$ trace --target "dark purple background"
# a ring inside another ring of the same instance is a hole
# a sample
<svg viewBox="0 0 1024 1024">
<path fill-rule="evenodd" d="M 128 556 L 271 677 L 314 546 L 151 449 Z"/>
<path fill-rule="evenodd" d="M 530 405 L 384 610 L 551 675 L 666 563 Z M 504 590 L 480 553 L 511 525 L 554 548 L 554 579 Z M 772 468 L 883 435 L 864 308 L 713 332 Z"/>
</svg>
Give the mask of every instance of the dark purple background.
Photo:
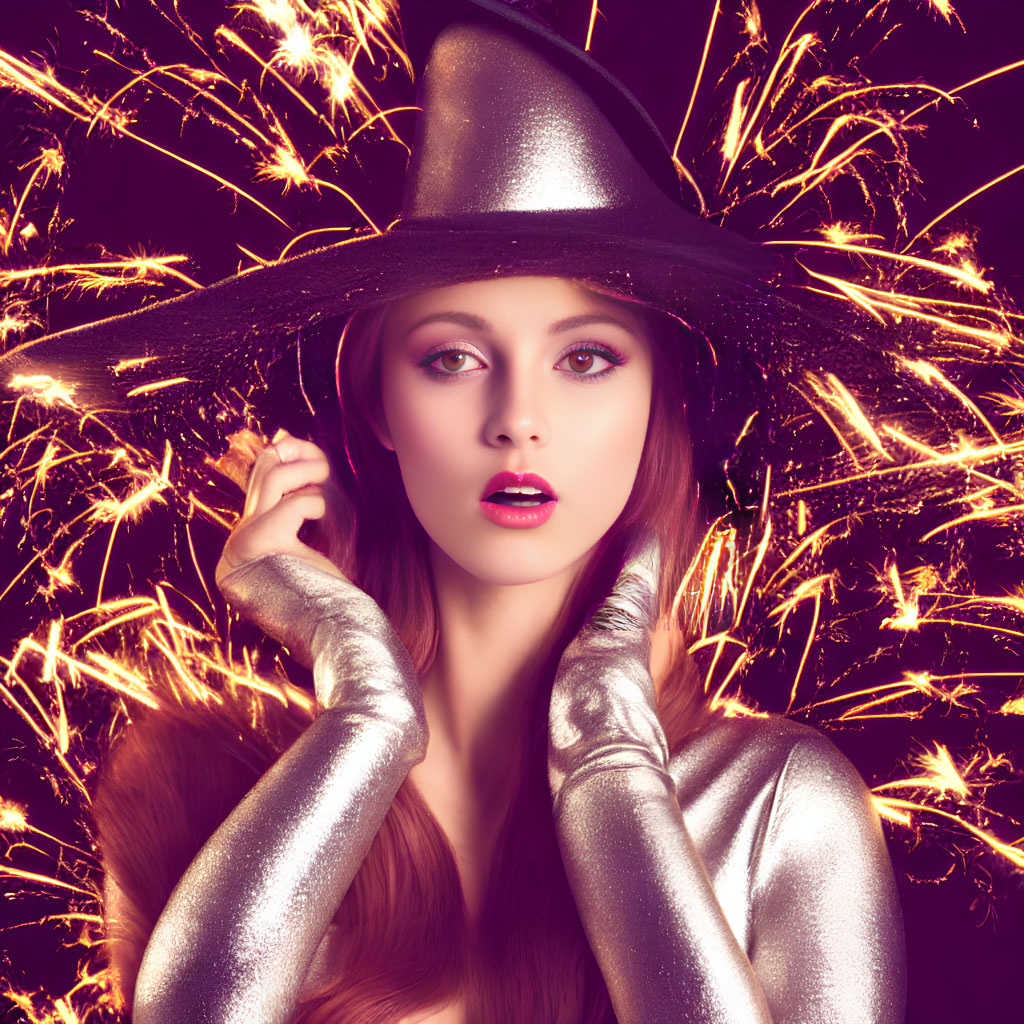
<svg viewBox="0 0 1024 1024">
<path fill-rule="evenodd" d="M 235 239 L 271 257 L 290 237 L 244 204 L 237 207 L 226 193 L 132 144 L 102 141 L 86 143 L 77 127 L 66 140 L 77 165 L 64 201 L 64 212 L 77 218 L 64 240 L 70 250 L 90 254 L 97 239 L 119 253 L 140 242 L 193 255 L 193 275 L 207 283 L 234 272 L 239 253 L 222 239 Z M 905 910 L 910 972 L 909 1020 L 913 1024 L 1004 1024 L 1024 1020 L 1024 1004 L 1018 974 L 1024 949 L 1024 897 L 1020 874 L 1014 877 L 994 860 L 993 899 L 971 907 L 980 889 L 959 870 L 943 884 L 914 884 L 904 873 L 921 867 L 899 842 L 892 845 Z M 634 91 L 671 142 L 686 106 L 712 0 L 602 0 L 592 52 Z M 1024 68 L 968 92 L 967 105 L 937 110 L 912 152 L 923 179 L 920 198 L 911 203 L 911 226 L 920 226 L 964 194 L 1024 160 L 1021 107 L 1024 96 Z M 891 0 L 909 24 L 860 65 L 875 81 L 924 79 L 946 88 L 1024 56 L 1024 3 L 1019 0 L 960 0 L 956 5 L 968 34 L 930 14 L 926 0 Z M 69 15 L 70 4 L 53 0 L 3 0 L 0 10 L 0 46 L 22 56 L 35 50 L 68 67 L 85 67 L 92 36 Z M 1019 299 L 1024 299 L 1024 190 L 1024 174 L 972 202 L 960 216 L 980 226 L 979 252 L 992 277 Z M 0 100 L 3 182 L 24 181 L 16 167 L 34 153 L 34 135 L 25 128 L 27 108 L 22 101 Z M 375 182 L 373 214 L 385 223 L 396 209 L 401 166 L 394 146 L 378 142 L 363 154 L 366 176 Z M 128 10 L 120 22 L 133 37 L 146 40 L 157 60 L 182 58 L 163 56 L 161 38 L 143 0 L 123 0 Z M 52 328 L 114 312 L 129 298 L 50 304 Z M 760 7 L 770 39 L 779 40 L 803 5 L 785 0 L 764 0 Z M 46 806 L 49 788 L 22 769 L 3 781 L 0 793 Z M 584 41 L 589 0 L 563 2 L 560 23 L 574 42 Z M 716 74 L 736 39 L 730 15 L 722 16 L 710 66 Z M 294 193 L 270 203 L 301 225 L 310 203 Z M 4 714 L 5 762 L 30 737 Z M 717 109 L 722 97 L 711 97 L 709 77 L 692 122 L 699 128 Z M 1 940 L 21 967 L 28 934 L 21 931 Z M 183 132 L 180 143 L 204 149 L 204 129 L 192 123 Z M 344 180 L 362 199 L 369 191 L 359 171 L 349 168 Z M 210 134 L 210 159 L 229 169 L 232 158 Z M 841 4 L 848 24 L 866 4 Z M 209 19 L 226 20 L 218 4 L 207 3 Z M 60 827 L 58 809 L 41 826 Z M 396 75 L 396 101 L 409 101 Z M 249 184 L 239 163 L 234 180 Z M 178 124 L 168 117 L 169 138 L 174 138 Z M 410 121 L 395 121 L 408 138 Z M 316 219 L 329 219 L 326 206 L 316 211 Z M 272 184 L 257 194 L 276 197 Z"/>
</svg>

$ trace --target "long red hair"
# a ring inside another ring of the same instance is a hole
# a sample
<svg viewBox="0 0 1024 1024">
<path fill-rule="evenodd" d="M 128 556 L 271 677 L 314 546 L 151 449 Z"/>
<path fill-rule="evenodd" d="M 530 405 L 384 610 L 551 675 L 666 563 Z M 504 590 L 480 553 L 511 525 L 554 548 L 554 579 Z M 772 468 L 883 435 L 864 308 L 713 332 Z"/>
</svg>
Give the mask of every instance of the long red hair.
<svg viewBox="0 0 1024 1024">
<path fill-rule="evenodd" d="M 576 581 L 545 651 L 539 652 L 514 798 L 499 837 L 476 935 L 469 935 L 458 871 L 450 843 L 411 782 L 402 784 L 372 845 L 335 916 L 339 941 L 336 973 L 330 983 L 301 1003 L 294 1020 L 303 1024 L 396 1024 L 405 1017 L 457 997 L 464 1002 L 469 1020 L 565 1024 L 598 1024 L 615 1019 L 604 981 L 586 939 L 563 869 L 553 825 L 546 769 L 547 715 L 551 688 L 561 652 L 614 585 L 633 528 L 652 527 L 661 538 L 663 565 L 660 605 L 665 616 L 692 555 L 692 514 L 695 501 L 684 388 L 685 328 L 664 315 L 639 306 L 654 356 L 651 414 L 638 474 L 627 504 Z M 251 741 L 244 731 L 203 720 L 211 714 L 151 715 L 127 731 L 105 769 L 93 804 L 105 866 L 123 892 L 127 906 L 111 955 L 125 996 L 129 1001 L 145 944 L 170 891 L 206 838 L 306 724 L 267 707 L 271 740 Z M 422 674 L 436 651 L 438 625 L 426 536 L 407 499 L 395 455 L 380 444 L 370 424 L 381 423 L 379 334 L 384 311 L 358 313 L 346 326 L 337 358 L 342 437 L 321 437 L 348 498 L 345 536 L 336 536 L 332 554 L 347 574 L 382 606 Z M 708 702 L 683 644 L 677 644 L 658 694 L 658 713 L 672 753 L 706 719 Z"/>
</svg>

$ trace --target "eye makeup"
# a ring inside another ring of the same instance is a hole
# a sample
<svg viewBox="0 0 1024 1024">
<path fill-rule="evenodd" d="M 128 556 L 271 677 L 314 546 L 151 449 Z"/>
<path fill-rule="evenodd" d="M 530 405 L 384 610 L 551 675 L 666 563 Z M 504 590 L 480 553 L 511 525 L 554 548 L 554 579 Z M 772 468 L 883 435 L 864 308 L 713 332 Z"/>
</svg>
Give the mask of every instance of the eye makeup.
<svg viewBox="0 0 1024 1024">
<path fill-rule="evenodd" d="M 591 352 L 607 360 L 611 365 L 595 373 L 575 373 L 567 371 L 569 376 L 580 381 L 589 381 L 606 377 L 612 373 L 617 367 L 627 362 L 626 358 L 605 343 L 581 342 L 573 346 L 558 359 L 559 364 L 578 352 Z M 442 347 L 432 351 L 416 363 L 432 378 L 450 379 L 467 375 L 474 370 L 446 372 L 435 368 L 431 365 L 443 356 L 453 354 L 464 354 L 479 360 L 475 354 L 463 348 L 453 347 Z"/>
</svg>

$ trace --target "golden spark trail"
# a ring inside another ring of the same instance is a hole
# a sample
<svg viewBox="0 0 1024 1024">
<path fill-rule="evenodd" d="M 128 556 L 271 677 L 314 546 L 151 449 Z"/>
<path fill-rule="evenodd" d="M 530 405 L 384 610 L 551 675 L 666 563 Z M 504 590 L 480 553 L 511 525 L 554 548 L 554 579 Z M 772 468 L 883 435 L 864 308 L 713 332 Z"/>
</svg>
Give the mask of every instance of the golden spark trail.
<svg viewBox="0 0 1024 1024">
<path fill-rule="evenodd" d="M 741 125 L 745 117 L 747 107 L 744 102 L 744 93 L 751 80 L 745 79 L 736 89 L 733 97 L 732 110 L 726 131 L 723 136 L 722 149 L 723 155 L 728 162 L 734 163 L 739 151 L 741 135 Z"/>
<path fill-rule="evenodd" d="M 803 196 L 814 190 L 837 170 L 850 166 L 854 157 L 863 150 L 865 156 L 874 156 L 874 150 L 864 150 L 859 141 L 823 164 L 818 164 L 830 143 L 846 126 L 864 124 L 877 126 L 872 135 L 883 134 L 895 146 L 897 141 L 891 124 L 866 115 L 847 114 L 838 118 L 832 123 L 807 167 L 795 175 L 779 182 L 772 187 L 770 195 L 774 197 L 787 188 L 800 185 L 797 195 L 778 211 L 772 220 L 773 224 L 779 222 L 784 214 Z"/>
<path fill-rule="evenodd" d="M 0 594 L 0 603 L 14 587 L 35 564 L 43 559 L 50 549 L 50 547 L 41 551 L 37 551 L 33 556 L 11 580 Z M 87 509 L 62 526 L 61 535 L 65 535 L 81 521 L 94 516 L 94 509 Z M 54 540 L 58 539 L 55 535 Z"/>
<path fill-rule="evenodd" d="M 595 24 L 598 13 L 598 0 L 592 0 L 588 26 L 584 48 L 585 51 L 590 52 Z"/>
<path fill-rule="evenodd" d="M 97 502 L 92 511 L 94 517 L 105 517 L 108 513 L 113 515 L 113 519 L 110 536 L 100 572 L 95 604 L 99 607 L 103 602 L 102 596 L 110 557 L 119 526 L 126 516 L 133 517 L 139 514 L 152 499 L 161 500 L 161 492 L 166 488 L 171 486 L 169 476 L 170 465 L 172 454 L 170 443 L 166 442 L 163 465 L 158 476 L 151 480 L 136 492 L 123 501 Z"/>
<path fill-rule="evenodd" d="M 269 74 L 276 80 L 305 108 L 336 137 L 336 132 L 332 124 L 282 75 L 270 64 L 265 61 L 236 33 L 225 26 L 221 26 L 214 33 L 215 37 L 225 41 L 241 50 L 254 60 L 263 70 L 265 74 Z"/>
<path fill-rule="evenodd" d="M 918 307 L 925 304 L 948 305 L 986 313 L 990 316 L 997 315 L 996 311 L 970 303 L 959 303 L 954 300 L 912 296 L 875 289 L 863 284 L 851 282 L 812 270 L 801 263 L 802 268 L 812 277 L 829 284 L 836 288 L 880 322 L 885 322 L 877 310 L 883 310 L 938 325 L 960 334 L 991 342 L 997 351 L 1005 349 L 1015 336 L 1006 332 L 974 327 L 951 320 L 947 317 L 922 312 Z M 833 293 L 818 289 L 808 288 L 820 294 L 835 297 Z"/>
<path fill-rule="evenodd" d="M 965 90 L 974 86 L 990 80 L 1000 75 L 1020 68 L 1024 68 L 1024 59 L 1022 59 L 1000 67 L 968 81 L 949 91 L 952 96 L 958 95 Z"/>
<path fill-rule="evenodd" d="M 19 714 L 29 727 L 36 733 L 45 749 L 49 750 L 62 766 L 72 784 L 76 786 L 86 801 L 89 797 L 88 791 L 82 778 L 55 744 L 52 728 L 49 733 L 41 728 L 15 697 L 11 691 L 4 683 L 0 683 L 0 695 L 15 712 Z M 41 710 L 41 706 L 35 696 L 19 677 L 15 677 L 20 685 L 27 691 L 34 704 Z M 7 665 L 10 672 L 11 663 L 0 656 L 0 663 Z M 42 711 L 43 717 L 48 720 L 48 716 Z"/>
<path fill-rule="evenodd" d="M 976 189 L 945 210 L 934 218 L 914 235 L 907 243 L 902 252 L 906 252 L 915 242 L 951 213 L 958 209 L 972 199 L 1024 170 L 1024 163 L 1000 175 Z"/>
<path fill-rule="evenodd" d="M 199 284 L 169 264 L 189 260 L 185 255 L 175 256 L 156 257 L 131 260 L 65 264 L 44 266 L 19 270 L 0 270 L 0 287 L 7 286 L 18 281 L 24 281 L 40 277 L 50 277 L 61 274 L 75 275 L 85 271 L 100 270 L 133 270 L 139 272 L 135 280 L 142 281 L 147 271 L 166 274 L 178 278 L 197 290 L 203 287 Z M 128 283 L 126 278 L 110 278 L 111 284 L 115 279 Z"/>
<path fill-rule="evenodd" d="M 137 387 L 130 390 L 126 393 L 126 397 L 133 397 L 164 389 L 185 383 L 189 383 L 191 379 L 187 377 L 176 377 L 148 383 Z"/>
<path fill-rule="evenodd" d="M 327 188 L 336 192 L 348 201 L 366 221 L 376 235 L 381 235 L 383 232 L 351 194 L 346 191 L 339 186 L 319 178 L 312 177 L 310 180 L 315 186 Z"/>
<path fill-rule="evenodd" d="M 878 435 L 858 402 L 841 381 L 831 372 L 826 373 L 824 382 L 808 371 L 806 378 L 820 398 L 841 414 L 858 434 L 883 457 L 891 461 L 892 457 L 884 448 Z"/>
<path fill-rule="evenodd" d="M 931 270 L 962 282 L 975 290 L 986 293 L 992 290 L 992 283 L 983 280 L 975 273 L 923 258 L 855 244 L 837 244 L 829 242 L 809 239 L 801 240 L 782 240 L 770 239 L 761 244 L 769 246 L 783 246 L 812 247 L 869 255 Z"/>
<path fill-rule="evenodd" d="M 44 182 L 53 174 L 59 174 L 64 168 L 64 158 L 59 148 L 44 148 L 36 159 L 36 166 L 33 170 L 12 214 L 7 234 L 4 241 L 3 250 L 5 254 L 9 251 L 22 210 L 30 192 L 41 174 L 45 175 Z M 28 163 L 18 169 L 23 171 Z"/>
<path fill-rule="evenodd" d="M 787 706 L 787 713 L 792 709 L 799 683 L 816 635 L 821 612 L 821 598 L 824 586 L 832 581 L 832 574 L 824 574 L 805 581 L 798 586 L 791 597 L 771 611 L 772 616 L 778 615 L 780 619 L 778 626 L 780 636 L 789 615 L 806 597 L 811 597 L 814 603 L 812 617 L 803 651 L 793 681 Z"/>
<path fill-rule="evenodd" d="M 860 139 L 826 165 L 826 168 L 811 185 L 806 186 L 773 217 L 771 223 L 777 224 L 785 212 L 789 210 L 802 196 L 807 194 L 819 185 L 832 171 L 849 163 L 855 155 L 880 134 L 886 134 L 892 139 L 892 130 L 897 125 L 902 128 L 910 125 L 917 116 L 935 105 L 942 99 L 951 99 L 967 88 L 1008 72 L 1024 65 L 1024 61 L 1018 61 L 987 73 L 946 92 L 939 90 L 940 95 L 903 116 L 891 126 L 885 126 L 876 129 Z"/>
<path fill-rule="evenodd" d="M 82 848 L 59 838 L 31 824 L 28 820 L 25 812 L 25 808 L 0 798 L 0 831 L 19 832 L 28 832 L 52 841 L 60 846 L 73 851 L 90 861 L 96 861 L 95 853 Z"/>
<path fill-rule="evenodd" d="M 794 55 L 790 70 L 791 75 L 800 58 L 806 51 L 814 36 L 806 34 L 794 44 L 793 38 L 803 19 L 820 4 L 823 0 L 813 0 L 810 4 L 803 10 L 794 23 L 784 41 L 778 57 L 769 74 L 753 113 L 748 119 L 735 147 L 735 151 L 727 166 L 720 188 L 723 192 L 753 127 L 771 94 L 784 62 L 792 50 Z"/>
<path fill-rule="evenodd" d="M 1003 446 L 1004 441 L 976 404 L 958 388 L 957 388 L 935 367 L 923 360 L 910 360 L 904 359 L 902 364 L 926 382 L 933 382 L 950 394 L 966 408 L 980 421 L 997 445 Z"/>
<path fill-rule="evenodd" d="M 88 101 L 74 92 L 59 85 L 55 80 L 42 76 L 33 68 L 4 51 L 0 51 L 0 83 L 6 78 L 15 88 L 36 96 L 81 121 L 88 123 L 91 118 Z M 129 130 L 126 124 L 113 117 L 108 117 L 104 122 L 111 130 L 158 152 L 210 178 L 258 207 L 290 231 L 290 226 L 267 206 L 236 185 L 212 171 Z M 80 105 L 85 110 L 75 110 L 51 91 L 49 87 L 57 88 L 59 94 Z M 41 83 L 41 79 L 46 81 L 46 88 Z"/>
<path fill-rule="evenodd" d="M 754 560 L 748 575 L 740 600 L 737 605 L 732 627 L 737 628 L 740 624 L 757 574 L 764 560 L 772 534 L 771 523 L 770 519 L 765 521 L 765 527 L 757 547 Z"/>
<path fill-rule="evenodd" d="M 19 869 L 12 866 L 0 863 L 0 874 L 31 881 L 46 885 L 70 890 L 87 897 L 95 903 L 96 899 L 95 894 L 85 889 L 67 882 L 48 876 Z"/>
<path fill-rule="evenodd" d="M 154 710 L 159 710 L 160 704 L 146 692 L 146 683 L 142 678 L 131 673 L 114 660 L 98 652 L 90 651 L 86 656 L 96 665 L 96 669 L 80 661 L 75 663 L 77 670 L 95 679 L 107 687 L 122 693 Z"/>
<path fill-rule="evenodd" d="M 411 111 L 422 111 L 422 108 L 414 105 L 406 105 L 389 108 L 385 110 L 378 111 L 368 118 L 352 132 L 346 138 L 346 144 L 350 145 L 359 134 L 368 128 L 377 120 L 384 119 L 386 124 L 386 116 L 398 112 Z M 411 152 L 411 148 L 401 139 L 395 135 L 396 141 L 400 142 L 405 148 Z"/>
<path fill-rule="evenodd" d="M 191 89 L 194 99 L 201 99 L 212 104 L 225 115 L 252 135 L 269 150 L 276 144 L 268 135 L 230 105 L 208 90 L 200 88 L 198 83 L 184 76 L 175 74 L 173 69 L 181 68 L 201 77 L 228 86 L 238 92 L 240 99 L 243 92 L 234 82 L 219 72 L 200 71 L 187 65 L 176 64 L 152 68 L 143 73 L 139 73 L 128 83 L 105 101 L 102 109 L 106 110 L 118 98 L 126 92 L 134 85 L 146 80 L 148 85 L 148 76 L 159 72 Z M 98 55 L 106 58 L 126 70 L 131 70 L 108 54 L 99 52 Z M 87 135 L 91 132 L 93 127 L 101 118 L 97 112 L 88 128 Z M 160 91 L 174 102 L 181 104 L 180 100 L 165 91 Z M 230 128 L 237 138 L 242 138 L 235 128 Z"/>
<path fill-rule="evenodd" d="M 732 682 L 738 671 L 748 663 L 748 656 L 746 651 L 741 651 L 726 674 L 712 698 L 710 706 L 714 708 L 723 707 L 735 707 L 739 702 L 734 698 L 722 699 L 722 695 Z M 745 710 L 745 713 L 756 714 L 756 712 Z"/>
<path fill-rule="evenodd" d="M 920 469 L 936 469 L 949 465 L 969 471 L 969 464 L 986 461 L 996 455 L 1007 454 L 1024 449 L 1024 442 L 1016 442 L 1001 448 L 991 447 L 966 451 L 959 451 L 946 454 L 936 453 L 924 461 L 894 466 L 877 468 L 814 484 L 808 484 L 780 492 L 776 497 L 788 497 L 838 487 L 861 480 L 875 478 Z M 887 432 L 895 436 L 903 436 L 891 428 L 887 428 Z M 1000 486 L 1013 490 L 1012 486 L 1000 481 Z"/>
<path fill-rule="evenodd" d="M 940 524 L 920 537 L 920 541 L 924 542 L 939 533 L 958 525 L 968 522 L 986 519 L 998 518 L 1011 513 L 1024 512 L 1024 504 L 997 507 L 992 509 L 974 511 Z"/>
<path fill-rule="evenodd" d="M 889 809 L 903 808 L 941 816 L 954 822 L 981 840 L 996 852 L 1018 867 L 1024 868 L 1024 850 L 1018 849 L 1015 845 L 1002 842 L 983 830 L 953 814 L 934 807 L 905 800 L 889 797 L 874 797 L 874 804 L 882 815 Z"/>
<path fill-rule="evenodd" d="M 975 85 L 1024 66 L 1024 59 L 994 70 L 961 85 L 923 104 L 899 119 L 898 126 L 904 127 L 912 123 L 917 116 L 935 105 L 943 98 L 948 99 Z M 859 140 L 831 162 L 831 169 L 846 163 L 860 150 L 880 134 L 891 134 L 890 128 L 876 129 Z M 812 188 L 805 188 L 772 218 L 772 224 L 778 223 L 783 213 L 789 209 L 803 195 L 808 193 Z"/>
<path fill-rule="evenodd" d="M 834 526 L 846 522 L 848 517 L 844 516 L 826 523 L 802 539 L 798 545 L 788 554 L 762 588 L 766 594 L 778 589 L 777 580 L 789 571 L 792 573 L 791 567 L 806 551 L 815 549 L 818 544 Z"/>
<path fill-rule="evenodd" d="M 276 260 L 266 261 L 266 265 L 271 265 L 276 262 L 283 261 L 293 247 L 306 238 L 316 235 L 326 233 L 351 233 L 352 228 L 348 227 L 325 227 L 310 230 L 297 235 L 289 241 L 279 254 Z"/>
<path fill-rule="evenodd" d="M 718 16 L 721 9 L 720 4 L 722 0 L 715 0 L 708 29 L 706 33 L 701 59 L 691 90 L 689 101 L 672 152 L 673 159 L 678 161 L 678 153 L 695 104 L 697 94 L 702 81 Z"/>
<path fill-rule="evenodd" d="M 958 687 L 950 693 L 934 685 L 934 682 L 959 677 L 933 676 L 926 672 L 911 673 L 907 672 L 900 680 L 846 692 L 805 705 L 798 710 L 805 713 L 833 704 L 855 700 L 862 697 L 871 697 L 869 701 L 846 711 L 839 716 L 840 720 L 857 717 L 861 711 L 885 703 L 890 703 L 915 694 L 932 700 L 956 704 L 965 693 L 974 692 L 973 688 L 962 689 Z M 920 712 L 906 712 L 903 716 L 910 717 Z"/>
<path fill-rule="evenodd" d="M 762 156 L 767 156 L 774 148 L 793 136 L 795 132 L 822 115 L 825 110 L 865 95 L 896 90 L 917 90 L 936 94 L 934 102 L 944 99 L 952 101 L 954 95 L 927 83 L 893 83 L 891 84 L 875 84 L 847 90 L 818 105 L 809 113 L 779 132 L 776 138 L 764 146 Z"/>
</svg>

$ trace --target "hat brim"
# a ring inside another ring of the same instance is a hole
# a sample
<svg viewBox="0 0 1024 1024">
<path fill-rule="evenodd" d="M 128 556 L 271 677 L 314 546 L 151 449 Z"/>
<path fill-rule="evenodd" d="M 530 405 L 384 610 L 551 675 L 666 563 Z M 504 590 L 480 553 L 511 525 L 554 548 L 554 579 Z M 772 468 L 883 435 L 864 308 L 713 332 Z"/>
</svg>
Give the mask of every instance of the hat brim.
<svg viewBox="0 0 1024 1024">
<path fill-rule="evenodd" d="M 680 317 L 716 345 L 766 335 L 782 300 L 763 278 L 770 267 L 760 248 L 692 218 L 708 235 L 693 232 L 673 238 L 671 228 L 629 234 L 605 211 L 562 214 L 500 214 L 473 217 L 466 225 L 451 221 L 400 224 L 388 232 L 326 247 L 136 311 L 26 342 L 0 357 L 0 384 L 9 389 L 20 379 L 50 375 L 72 390 L 76 405 L 114 410 L 162 422 L 165 434 L 195 444 L 194 431 L 223 420 L 223 407 L 211 404 L 215 395 L 252 395 L 267 367 L 295 345 L 297 331 L 410 293 L 447 284 L 505 276 L 550 275 L 590 281 Z"/>
</svg>

